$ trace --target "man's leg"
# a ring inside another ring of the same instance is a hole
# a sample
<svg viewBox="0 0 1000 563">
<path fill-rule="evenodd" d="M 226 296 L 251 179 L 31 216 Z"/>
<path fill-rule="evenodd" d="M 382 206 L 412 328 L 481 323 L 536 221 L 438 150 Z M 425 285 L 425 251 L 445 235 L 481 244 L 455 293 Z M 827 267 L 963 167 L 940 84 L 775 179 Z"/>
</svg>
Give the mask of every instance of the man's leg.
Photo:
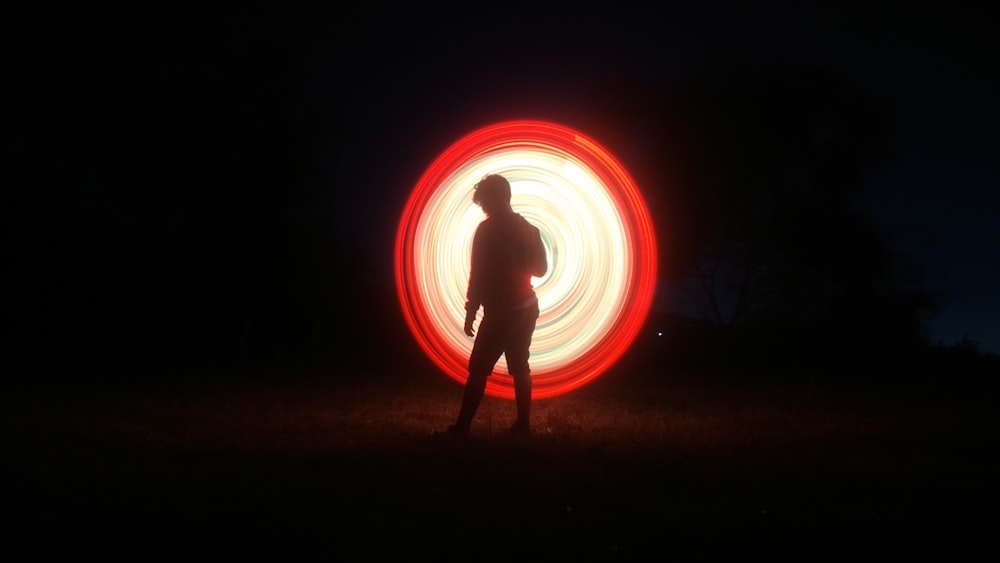
<svg viewBox="0 0 1000 563">
<path fill-rule="evenodd" d="M 449 426 L 449 432 L 453 434 L 468 434 L 473 419 L 483 397 L 487 380 L 500 356 L 503 352 L 503 341 L 501 328 L 487 311 L 479 328 L 469 360 L 469 375 L 466 382 L 459 414 L 455 424 Z"/>
<path fill-rule="evenodd" d="M 472 421 L 483 397 L 487 380 L 487 375 L 470 375 L 465 386 L 459 414 L 455 424 L 449 427 L 449 432 L 453 434 L 467 434 L 470 429 Z"/>
<path fill-rule="evenodd" d="M 510 373 L 514 380 L 515 386 L 515 397 L 517 409 L 517 418 L 511 430 L 520 433 L 526 433 L 530 431 L 530 417 L 532 402 L 532 383 L 529 363 L 530 345 L 539 313 L 537 306 L 524 310 L 511 334 L 512 339 L 508 344 L 505 352 Z"/>
<path fill-rule="evenodd" d="M 515 422 L 511 428 L 512 431 L 522 433 L 530 431 L 530 416 L 532 400 L 532 382 L 529 374 L 520 376 L 514 376 L 517 417 Z"/>
</svg>

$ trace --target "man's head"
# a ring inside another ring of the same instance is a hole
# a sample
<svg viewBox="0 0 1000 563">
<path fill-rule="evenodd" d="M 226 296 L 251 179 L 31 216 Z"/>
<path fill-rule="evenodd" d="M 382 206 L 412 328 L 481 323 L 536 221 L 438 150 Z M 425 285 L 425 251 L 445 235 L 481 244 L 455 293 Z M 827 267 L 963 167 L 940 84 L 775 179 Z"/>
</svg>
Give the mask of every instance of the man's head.
<svg viewBox="0 0 1000 563">
<path fill-rule="evenodd" d="M 510 205 L 511 191 L 509 181 L 504 177 L 497 174 L 485 175 L 474 187 L 473 202 L 481 206 L 484 211 L 488 214 L 510 209 Z"/>
</svg>

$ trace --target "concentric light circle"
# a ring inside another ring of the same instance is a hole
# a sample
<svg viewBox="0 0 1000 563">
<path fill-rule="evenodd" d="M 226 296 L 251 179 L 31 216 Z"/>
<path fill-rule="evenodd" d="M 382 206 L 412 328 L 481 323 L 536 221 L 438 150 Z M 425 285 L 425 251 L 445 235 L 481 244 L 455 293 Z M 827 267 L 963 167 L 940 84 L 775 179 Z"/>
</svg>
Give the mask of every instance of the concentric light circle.
<svg viewBox="0 0 1000 563">
<path fill-rule="evenodd" d="M 593 140 L 567 127 L 542 121 L 509 121 L 481 128 L 456 141 L 429 166 L 416 185 L 404 209 L 395 241 L 395 274 L 398 294 L 406 321 L 422 349 L 445 374 L 463 385 L 467 377 L 467 362 L 474 340 L 462 332 L 473 234 L 485 215 L 472 201 L 473 186 L 486 174 L 499 173 L 511 181 L 512 207 L 540 229 L 549 262 L 548 273 L 532 281 L 539 299 L 540 313 L 530 352 L 535 399 L 557 396 L 577 388 L 604 373 L 626 351 L 641 328 L 653 298 L 657 263 L 655 239 L 650 215 L 634 181 L 616 159 Z M 513 400 L 513 381 L 502 356 L 486 388 L 486 394 Z"/>
</svg>

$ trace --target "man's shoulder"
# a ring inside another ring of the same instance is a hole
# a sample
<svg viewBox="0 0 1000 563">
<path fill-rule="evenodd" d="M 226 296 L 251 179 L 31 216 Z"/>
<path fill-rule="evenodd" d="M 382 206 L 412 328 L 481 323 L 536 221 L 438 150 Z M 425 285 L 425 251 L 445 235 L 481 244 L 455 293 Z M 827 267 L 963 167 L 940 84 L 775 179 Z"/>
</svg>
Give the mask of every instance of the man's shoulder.
<svg viewBox="0 0 1000 563">
<path fill-rule="evenodd" d="M 490 232 L 498 233 L 507 232 L 516 232 L 520 229 L 526 227 L 538 230 L 533 224 L 521 215 L 516 213 L 506 215 L 490 216 L 481 221 L 477 227 L 476 234 Z"/>
<path fill-rule="evenodd" d="M 494 230 L 495 226 L 491 223 L 489 218 L 486 218 L 479 223 L 476 228 L 474 234 L 474 239 L 480 239 L 485 236 L 489 236 L 489 233 Z"/>
<path fill-rule="evenodd" d="M 517 218 L 524 228 L 530 229 L 534 231 L 539 231 L 538 227 L 536 226 L 527 219 L 519 214 L 517 214 Z"/>
</svg>

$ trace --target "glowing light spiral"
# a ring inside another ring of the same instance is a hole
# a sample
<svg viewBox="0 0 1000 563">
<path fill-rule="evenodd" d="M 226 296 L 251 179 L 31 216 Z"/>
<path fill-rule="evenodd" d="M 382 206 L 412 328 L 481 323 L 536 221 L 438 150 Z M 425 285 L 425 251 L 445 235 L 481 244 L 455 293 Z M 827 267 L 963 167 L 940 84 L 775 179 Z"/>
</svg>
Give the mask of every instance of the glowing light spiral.
<svg viewBox="0 0 1000 563">
<path fill-rule="evenodd" d="M 531 347 L 531 365 L 535 399 L 552 397 L 575 389 L 605 372 L 627 350 L 643 324 L 654 294 L 657 261 L 655 238 L 649 213 L 634 181 L 617 160 L 593 140 L 567 127 L 542 121 L 509 121 L 480 128 L 454 143 L 429 166 L 416 185 L 404 209 L 395 240 L 395 270 L 397 290 L 406 321 L 422 349 L 446 375 L 464 384 L 473 340 L 462 332 L 473 232 L 486 215 L 471 199 L 473 185 L 488 173 L 501 173 L 511 182 L 511 206 L 541 230 L 550 268 L 543 277 L 532 279 L 539 301 L 540 313 Z M 507 372 L 505 358 L 501 357 L 485 391 L 492 396 L 513 399 L 513 380 Z"/>
</svg>

